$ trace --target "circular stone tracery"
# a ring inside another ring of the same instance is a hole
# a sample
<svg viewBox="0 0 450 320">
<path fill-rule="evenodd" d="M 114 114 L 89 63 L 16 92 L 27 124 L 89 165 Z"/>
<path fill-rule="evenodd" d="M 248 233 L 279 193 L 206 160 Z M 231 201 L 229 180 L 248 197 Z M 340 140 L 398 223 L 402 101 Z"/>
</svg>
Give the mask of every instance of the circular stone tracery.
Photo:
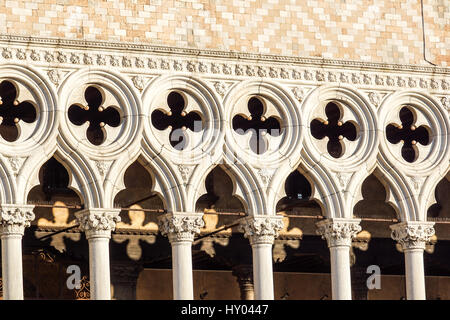
<svg viewBox="0 0 450 320">
<path fill-rule="evenodd" d="M 248 102 L 248 111 L 250 112 L 250 116 L 237 115 L 233 117 L 233 128 L 238 134 L 243 135 L 251 131 L 251 137 L 249 142 L 251 150 L 258 155 L 267 151 L 269 142 L 266 137 L 266 133 L 277 138 L 281 133 L 281 125 L 279 120 L 274 115 L 267 118 L 264 116 L 265 112 L 264 106 L 261 100 L 256 97 L 251 97 Z"/>
<path fill-rule="evenodd" d="M 93 86 L 88 86 L 83 94 L 88 105 L 84 105 L 80 103 L 73 104 L 69 107 L 68 114 L 69 120 L 75 125 L 80 126 L 87 122 L 89 123 L 86 134 L 86 136 L 91 143 L 95 145 L 100 145 L 105 141 L 107 133 L 105 126 L 108 125 L 112 127 L 118 127 L 121 121 L 121 118 L 119 113 L 114 106 L 104 106 L 105 99 L 104 96 L 100 90 Z"/>
<path fill-rule="evenodd" d="M 331 102 L 325 106 L 325 113 L 327 117 L 327 120 L 317 119 L 312 120 L 311 125 L 311 133 L 313 137 L 320 140 L 328 136 L 327 150 L 330 155 L 335 158 L 340 158 L 343 154 L 345 150 L 345 145 L 344 138 L 350 141 L 355 141 L 357 137 L 357 127 L 350 121 L 343 122 L 342 119 L 343 114 L 339 108 L 335 103 Z"/>
<path fill-rule="evenodd" d="M 416 126 L 416 118 L 414 113 L 410 107 L 402 107 L 399 113 L 401 124 L 390 123 L 386 128 L 386 132 L 387 140 L 392 144 L 402 143 L 401 154 L 406 161 L 411 163 L 417 160 L 419 156 L 419 149 L 417 143 L 423 145 L 427 145 L 431 142 L 429 130 L 425 125 Z"/>
<path fill-rule="evenodd" d="M 0 82 L 0 134 L 2 138 L 9 142 L 17 141 L 21 133 L 20 121 L 28 123 L 34 123 L 37 119 L 37 114 L 36 109 L 33 103 L 29 101 L 19 101 L 19 94 L 18 89 L 11 81 L 4 81 Z"/>
<path fill-rule="evenodd" d="M 175 91 L 171 91 L 167 97 L 167 104 L 170 110 L 171 111 L 165 111 L 158 109 L 152 112 L 151 119 L 153 126 L 160 131 L 166 130 L 168 127 L 170 130 L 169 137 L 169 141 L 173 148 L 181 151 L 187 148 L 188 142 L 188 137 L 186 133 L 188 129 L 194 132 L 199 132 L 203 130 L 203 124 L 202 117 L 196 112 L 192 111 L 187 113 L 185 110 L 188 105 L 182 95 Z"/>
</svg>

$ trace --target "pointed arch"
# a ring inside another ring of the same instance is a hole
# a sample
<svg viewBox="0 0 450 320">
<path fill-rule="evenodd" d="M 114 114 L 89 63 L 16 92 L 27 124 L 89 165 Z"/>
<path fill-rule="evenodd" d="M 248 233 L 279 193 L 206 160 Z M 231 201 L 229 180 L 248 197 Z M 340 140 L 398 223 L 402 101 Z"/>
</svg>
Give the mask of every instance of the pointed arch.
<svg viewBox="0 0 450 320">
<path fill-rule="evenodd" d="M 8 167 L 6 164 L 6 159 L 2 156 L 0 156 L 0 203 L 3 204 L 15 203 L 14 200 L 16 192 L 16 186 L 14 174 Z"/>
<path fill-rule="evenodd" d="M 119 192 L 125 189 L 124 179 L 125 173 L 131 164 L 137 161 L 146 169 L 150 176 L 152 184 L 152 192 L 155 192 L 163 199 L 164 207 L 168 212 L 184 210 L 183 206 L 185 197 L 184 192 L 180 186 L 181 184 L 178 180 L 173 169 L 160 158 L 150 154 L 150 151 L 146 148 L 142 148 L 131 155 L 117 159 L 112 165 L 105 180 L 105 205 L 113 207 L 114 203 L 114 199 Z"/>
<path fill-rule="evenodd" d="M 260 196 L 255 183 L 255 179 L 250 170 L 247 170 L 244 165 L 239 165 L 231 161 L 224 160 L 218 164 L 213 163 L 209 165 L 207 169 L 199 166 L 194 169 L 190 183 L 187 187 L 188 201 L 187 206 L 188 210 L 195 210 L 195 206 L 198 199 L 207 192 L 205 185 L 205 181 L 207 176 L 216 166 L 220 166 L 232 181 L 233 187 L 232 195 L 238 198 L 243 205 L 245 210 L 248 215 L 267 214 L 264 204 L 258 196 Z"/>
<path fill-rule="evenodd" d="M 18 178 L 18 195 L 16 199 L 19 203 L 26 203 L 29 192 L 34 187 L 40 184 L 39 177 L 39 172 L 43 164 L 53 157 L 64 166 L 69 176 L 69 180 L 68 187 L 77 193 L 77 194 L 86 207 L 98 207 L 101 202 L 102 195 L 92 169 L 87 161 L 83 159 L 77 154 L 73 152 L 70 153 L 59 147 L 48 153 L 43 152 L 42 155 L 38 153 L 26 160 Z"/>
</svg>

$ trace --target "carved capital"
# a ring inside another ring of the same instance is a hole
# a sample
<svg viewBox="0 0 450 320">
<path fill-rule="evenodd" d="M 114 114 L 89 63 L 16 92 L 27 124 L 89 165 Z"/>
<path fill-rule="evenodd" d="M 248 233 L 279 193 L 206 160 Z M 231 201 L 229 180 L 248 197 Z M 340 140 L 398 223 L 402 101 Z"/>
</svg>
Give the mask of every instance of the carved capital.
<svg viewBox="0 0 450 320">
<path fill-rule="evenodd" d="M 159 218 L 159 227 L 161 234 L 168 237 L 170 242 L 183 242 L 187 241 L 192 242 L 195 235 L 200 233 L 200 229 L 204 227 L 204 223 L 201 213 L 186 213 L 179 212 L 175 213 L 169 213 L 164 215 Z"/>
<path fill-rule="evenodd" d="M 329 247 L 342 246 L 346 246 L 350 247 L 352 244 L 352 240 L 361 230 L 360 219 L 333 218 L 320 221 L 316 224 L 317 228 L 316 233 L 322 236 L 322 239 L 326 239 Z"/>
<path fill-rule="evenodd" d="M 111 232 L 115 229 L 116 223 L 121 221 L 119 214 L 121 209 L 113 209 L 93 208 L 90 209 L 86 209 L 75 213 L 77 220 L 80 225 L 80 229 L 86 233 L 86 238 L 88 239 L 96 237 L 105 237 L 110 238 Z"/>
<path fill-rule="evenodd" d="M 273 216 L 262 215 L 258 216 L 251 216 L 241 219 L 239 227 L 240 231 L 244 232 L 244 236 L 249 239 L 251 245 L 256 244 L 273 244 L 274 240 L 278 235 L 278 233 L 283 227 L 283 222 L 281 216 Z"/>
<path fill-rule="evenodd" d="M 0 210 L 0 235 L 22 235 L 23 237 L 25 227 L 29 227 L 31 223 L 35 218 L 33 211 L 34 206 L 32 205 L 2 204 Z"/>
<path fill-rule="evenodd" d="M 408 221 L 410 222 L 403 222 L 390 226 L 391 230 L 392 230 L 391 235 L 392 239 L 398 242 L 402 246 L 403 250 L 414 249 L 425 249 L 426 244 L 435 233 L 434 227 L 434 222 Z"/>
</svg>

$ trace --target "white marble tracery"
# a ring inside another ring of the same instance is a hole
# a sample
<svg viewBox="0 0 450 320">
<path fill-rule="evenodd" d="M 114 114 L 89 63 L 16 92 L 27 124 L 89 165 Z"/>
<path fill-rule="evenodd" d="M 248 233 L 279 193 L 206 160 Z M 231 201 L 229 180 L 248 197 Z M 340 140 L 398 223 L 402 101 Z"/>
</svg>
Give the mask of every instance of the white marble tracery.
<svg viewBox="0 0 450 320">
<path fill-rule="evenodd" d="M 284 195 L 284 181 L 292 171 L 298 169 L 311 181 L 313 198 L 320 204 L 324 215 L 331 219 L 351 219 L 354 205 L 361 199 L 361 184 L 375 170 L 387 186 L 387 201 L 396 207 L 400 220 L 404 222 L 425 221 L 427 208 L 433 203 L 435 186 L 449 170 L 450 150 L 449 146 L 448 87 L 450 72 L 448 68 L 395 65 L 262 55 L 240 54 L 239 59 L 227 52 L 202 51 L 200 55 L 183 49 L 159 48 L 158 55 L 151 46 L 137 45 L 123 50 L 124 44 L 101 45 L 84 42 L 0 36 L 2 47 L 0 58 L 0 81 L 11 81 L 19 90 L 19 100 L 31 100 L 37 111 L 37 120 L 23 129 L 18 141 L 9 142 L 0 138 L 0 204 L 25 203 L 30 190 L 39 183 L 38 173 L 42 164 L 54 155 L 67 167 L 70 178 L 69 187 L 77 192 L 87 208 L 97 208 L 108 216 L 79 215 L 87 234 L 108 236 L 117 221 L 111 208 L 116 194 L 124 188 L 123 178 L 126 168 L 138 158 L 151 173 L 153 192 L 160 194 L 167 212 L 194 212 L 197 199 L 206 192 L 204 181 L 208 172 L 218 165 L 223 167 L 233 181 L 233 195 L 241 200 L 248 215 L 256 218 L 253 224 L 242 224 L 253 245 L 269 245 L 279 227 L 275 213 L 276 204 Z M 106 104 L 115 106 L 121 115 L 121 125 L 115 128 L 105 126 L 107 140 L 99 146 L 92 145 L 86 138 L 85 132 L 70 122 L 67 113 L 71 103 L 83 103 L 82 91 L 88 86 L 96 86 L 101 91 Z M 175 150 L 167 141 L 167 133 L 156 131 L 151 122 L 151 113 L 159 107 L 165 110 L 167 94 L 177 90 L 186 100 L 186 111 L 198 112 L 204 121 L 204 130 L 199 134 L 190 134 L 192 143 L 189 150 Z M 248 116 L 247 102 L 252 96 L 263 100 L 265 118 L 273 116 L 281 120 L 282 134 L 278 137 L 269 137 L 269 149 L 260 156 L 246 147 L 248 141 L 237 135 L 232 128 L 232 118 L 239 113 Z M 337 103 L 341 111 L 341 121 L 351 121 L 358 129 L 357 139 L 346 145 L 344 155 L 338 159 L 331 157 L 321 142 L 311 136 L 310 123 L 315 117 L 325 120 L 324 107 L 329 102 Z M 406 105 L 410 106 L 414 112 L 416 126 L 425 125 L 432 132 L 430 144 L 420 149 L 418 159 L 411 164 L 401 158 L 398 148 L 386 140 L 386 125 L 399 122 L 399 110 Z M 184 233 L 179 227 L 185 225 L 172 217 L 163 224 L 165 232 L 176 242 L 190 241 L 201 223 L 194 218 L 192 228 Z M 348 244 L 348 236 L 336 241 L 332 236 L 325 236 L 331 248 Z M 110 221 L 104 232 L 96 229 L 94 221 Z M 271 219 L 268 225 L 261 222 L 262 212 Z M 348 233 L 353 234 L 356 230 L 350 222 Z M 259 291 L 255 280 L 255 295 Z"/>
</svg>

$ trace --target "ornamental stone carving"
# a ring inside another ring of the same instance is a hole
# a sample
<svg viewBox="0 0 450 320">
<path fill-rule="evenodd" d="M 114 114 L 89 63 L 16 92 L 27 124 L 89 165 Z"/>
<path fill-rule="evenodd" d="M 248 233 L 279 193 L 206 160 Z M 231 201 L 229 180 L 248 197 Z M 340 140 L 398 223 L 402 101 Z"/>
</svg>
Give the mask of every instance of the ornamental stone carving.
<svg viewBox="0 0 450 320">
<path fill-rule="evenodd" d="M 159 217 L 159 229 L 162 235 L 168 237 L 171 243 L 176 242 L 192 242 L 195 235 L 200 233 L 200 229 L 204 227 L 205 224 L 202 217 L 202 213 L 184 213 L 178 212 L 176 213 L 169 213 Z"/>
<path fill-rule="evenodd" d="M 420 249 L 424 250 L 426 244 L 435 233 L 434 227 L 434 222 L 408 221 L 410 222 L 404 222 L 389 226 L 392 230 L 391 235 L 392 239 L 398 242 L 402 246 L 403 250 L 416 249 Z"/>
<path fill-rule="evenodd" d="M 272 216 L 263 215 L 259 216 L 251 216 L 241 219 L 240 222 L 239 229 L 243 232 L 245 237 L 249 239 L 251 245 L 256 244 L 273 244 L 274 240 L 278 235 L 278 233 L 283 227 L 283 222 L 281 216 Z"/>
<path fill-rule="evenodd" d="M 80 229 L 86 233 L 86 238 L 88 239 L 96 237 L 106 237 L 110 238 L 111 231 L 115 229 L 117 223 L 121 221 L 119 214 L 121 209 L 114 209 L 92 208 L 90 209 L 86 209 L 75 213 L 77 220 L 80 225 Z"/>
<path fill-rule="evenodd" d="M 22 235 L 23 237 L 25 227 L 29 227 L 31 223 L 35 218 L 33 211 L 34 205 L 24 205 L 6 204 L 2 204 L 0 210 L 0 235 Z"/>
<path fill-rule="evenodd" d="M 333 218 L 320 221 L 321 222 L 316 223 L 318 229 L 316 231 L 317 234 L 322 236 L 322 239 L 327 240 L 328 247 L 342 246 L 346 246 L 350 247 L 352 244 L 352 240 L 361 230 L 360 219 Z"/>
</svg>

